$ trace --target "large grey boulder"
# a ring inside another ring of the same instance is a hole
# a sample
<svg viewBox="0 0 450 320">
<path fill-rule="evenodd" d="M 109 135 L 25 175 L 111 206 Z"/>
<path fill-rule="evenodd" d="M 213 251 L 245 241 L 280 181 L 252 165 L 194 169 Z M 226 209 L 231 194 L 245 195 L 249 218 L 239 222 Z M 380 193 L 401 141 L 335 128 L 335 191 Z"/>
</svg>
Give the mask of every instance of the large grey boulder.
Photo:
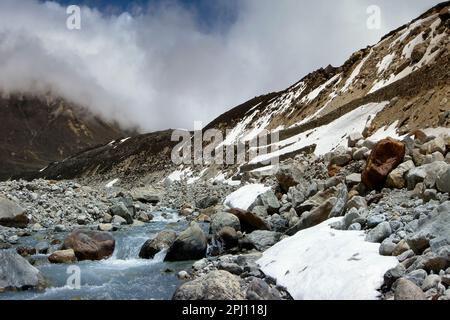
<svg viewBox="0 0 450 320">
<path fill-rule="evenodd" d="M 262 251 L 264 251 L 276 244 L 278 242 L 279 242 L 282 234 L 278 232 L 263 230 L 257 230 L 247 235 L 247 237 L 257 250 Z"/>
<path fill-rule="evenodd" d="M 133 222 L 133 218 L 129 210 L 123 202 L 119 202 L 111 206 L 109 210 L 112 216 L 118 216 L 124 219 L 127 223 L 128 224 L 132 224 Z"/>
<path fill-rule="evenodd" d="M 192 222 L 189 228 L 182 232 L 180 234 L 173 244 L 170 247 L 165 258 L 165 261 L 181 261 L 198 260 L 205 257 L 207 249 L 207 239 L 203 231 L 197 223 Z"/>
<path fill-rule="evenodd" d="M 401 189 L 405 187 L 406 185 L 405 175 L 412 169 L 415 168 L 414 161 L 413 163 L 412 159 L 401 164 L 389 174 L 386 183 L 387 187 Z"/>
<path fill-rule="evenodd" d="M 34 288 L 42 288 L 44 285 L 44 280 L 39 270 L 34 267 L 25 259 L 13 251 L 7 250 L 0 250 L 0 292 L 6 290 L 18 290 Z"/>
<path fill-rule="evenodd" d="M 159 202 L 160 202 L 163 197 L 163 190 L 149 186 L 145 187 L 137 188 L 131 191 L 131 195 L 133 199 L 133 200 L 138 201 L 145 203 L 150 203 L 155 204 Z"/>
<path fill-rule="evenodd" d="M 446 144 L 445 140 L 441 137 L 438 137 L 434 139 L 428 142 L 427 142 L 420 147 L 420 150 L 422 154 L 431 154 L 437 152 L 441 152 L 439 153 L 445 154 L 446 148 Z"/>
<path fill-rule="evenodd" d="M 244 300 L 244 295 L 241 289 L 241 281 L 239 277 L 223 270 L 211 272 L 204 276 L 189 282 L 182 284 L 176 291 L 173 296 L 172 300 Z"/>
<path fill-rule="evenodd" d="M 370 230 L 366 237 L 366 241 L 376 243 L 380 243 L 387 238 L 392 234 L 392 230 L 390 226 L 389 222 L 381 222 L 383 223 L 378 224 L 374 229 Z"/>
<path fill-rule="evenodd" d="M 278 170 L 275 176 L 281 189 L 285 192 L 288 192 L 290 188 L 296 186 L 302 182 L 303 172 L 302 168 L 297 167 L 292 164 L 287 165 L 280 165 Z"/>
<path fill-rule="evenodd" d="M 0 226 L 19 228 L 24 228 L 29 224 L 29 219 L 26 214 L 25 210 L 19 206 L 15 203 L 4 197 L 0 196 Z"/>
<path fill-rule="evenodd" d="M 417 231 L 407 237 L 407 242 L 410 248 L 417 254 L 421 254 L 424 250 L 433 245 L 450 244 L 450 201 L 447 201 L 438 207 L 429 215 L 426 218 L 419 220 Z"/>
<path fill-rule="evenodd" d="M 264 206 L 269 214 L 277 213 L 281 205 L 278 199 L 272 190 L 269 190 L 264 193 L 259 195 L 256 200 L 249 208 L 250 212 L 254 207 L 259 206 Z"/>
<path fill-rule="evenodd" d="M 419 167 L 414 168 L 409 171 L 406 176 L 407 186 L 409 190 L 413 190 L 418 183 L 424 183 L 427 188 L 432 188 L 434 187 L 439 176 L 440 176 L 449 169 L 450 165 L 443 161 L 438 161 L 432 163 L 423 165 Z"/>
<path fill-rule="evenodd" d="M 212 218 L 210 226 L 210 232 L 211 234 L 215 234 L 225 227 L 231 227 L 233 228 L 237 231 L 241 230 L 241 227 L 239 218 L 235 215 L 231 213 L 225 212 L 220 212 L 216 214 L 212 217 Z"/>
</svg>

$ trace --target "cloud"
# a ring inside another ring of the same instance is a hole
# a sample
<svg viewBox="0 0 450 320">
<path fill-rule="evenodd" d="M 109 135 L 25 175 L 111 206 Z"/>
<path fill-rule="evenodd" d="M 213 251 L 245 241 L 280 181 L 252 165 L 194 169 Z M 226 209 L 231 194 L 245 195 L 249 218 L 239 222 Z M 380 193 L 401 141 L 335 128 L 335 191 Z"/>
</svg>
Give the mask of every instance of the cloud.
<svg viewBox="0 0 450 320">
<path fill-rule="evenodd" d="M 205 124 L 226 110 L 257 95 L 283 89 L 315 69 L 329 64 L 340 65 L 356 50 L 378 41 L 382 35 L 412 19 L 439 1 L 405 0 L 342 0 L 338 2 L 291 0 L 251 0 L 233 1 L 229 6 L 225 0 L 219 0 L 218 8 L 237 11 L 234 18 L 218 28 L 206 29 L 198 20 L 203 18 L 185 6 L 178 5 L 176 0 L 134 9 L 134 14 L 107 15 L 87 7 L 82 7 L 82 27 L 79 31 L 66 29 L 66 7 L 54 2 L 40 2 L 33 0 L 0 0 L 0 90 L 7 93 L 14 92 L 52 93 L 84 106 L 108 120 L 117 120 L 125 127 L 138 126 L 143 131 L 180 127 L 192 128 L 194 121 L 201 121 Z M 382 30 L 367 30 L 367 7 L 373 4 L 379 5 L 382 10 Z"/>
</svg>

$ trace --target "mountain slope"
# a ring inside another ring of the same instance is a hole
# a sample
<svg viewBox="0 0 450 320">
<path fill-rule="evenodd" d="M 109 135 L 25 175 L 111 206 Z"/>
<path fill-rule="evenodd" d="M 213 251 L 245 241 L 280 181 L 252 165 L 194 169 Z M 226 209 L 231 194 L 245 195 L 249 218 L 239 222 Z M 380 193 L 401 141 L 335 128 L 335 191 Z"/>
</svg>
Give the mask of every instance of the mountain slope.
<svg viewBox="0 0 450 320">
<path fill-rule="evenodd" d="M 276 145 L 280 150 L 271 156 L 291 157 L 300 152 L 315 149 L 315 154 L 322 155 L 341 145 L 346 145 L 347 136 L 353 132 L 361 132 L 378 139 L 387 135 L 398 137 L 418 129 L 450 127 L 450 41 L 450 2 L 444 2 L 434 7 L 416 19 L 383 37 L 379 43 L 356 52 L 340 67 L 329 66 L 311 73 L 284 91 L 257 97 L 225 113 L 204 128 L 217 128 L 223 131 L 229 130 L 225 145 L 233 145 L 238 141 L 247 141 L 265 130 L 279 133 L 280 141 Z M 149 136 L 137 136 L 127 141 L 128 145 L 106 146 L 114 156 L 104 164 L 98 159 L 106 159 L 102 152 L 96 161 L 100 166 L 100 172 L 108 179 L 126 169 L 131 172 L 147 162 L 146 173 L 133 176 L 127 175 L 122 178 L 138 181 L 159 171 L 158 177 L 166 175 L 175 170 L 171 176 L 177 178 L 186 177 L 213 180 L 224 180 L 261 166 L 258 161 L 269 159 L 270 155 L 254 159 L 244 166 L 219 166 L 212 164 L 193 168 L 189 165 L 176 168 L 171 163 L 169 150 L 158 155 L 159 160 L 167 164 L 163 167 L 150 165 L 154 155 L 140 158 L 141 149 L 129 150 L 131 145 L 139 146 L 141 139 L 146 140 Z M 71 163 L 55 165 L 42 172 L 40 176 L 51 178 L 64 178 L 87 157 L 83 154 L 71 158 Z M 167 142 L 161 144 L 166 147 L 171 145 L 167 134 Z"/>
<path fill-rule="evenodd" d="M 125 135 L 117 126 L 106 123 L 91 115 L 81 108 L 74 106 L 63 100 L 43 97 L 14 95 L 0 98 L 0 118 L 2 122 L 0 129 L 0 161 L 2 165 L 0 169 L 0 179 L 7 179 L 12 176 L 23 175 L 29 172 L 39 170 L 46 166 L 51 162 L 61 160 L 84 149 L 103 144 Z"/>
</svg>

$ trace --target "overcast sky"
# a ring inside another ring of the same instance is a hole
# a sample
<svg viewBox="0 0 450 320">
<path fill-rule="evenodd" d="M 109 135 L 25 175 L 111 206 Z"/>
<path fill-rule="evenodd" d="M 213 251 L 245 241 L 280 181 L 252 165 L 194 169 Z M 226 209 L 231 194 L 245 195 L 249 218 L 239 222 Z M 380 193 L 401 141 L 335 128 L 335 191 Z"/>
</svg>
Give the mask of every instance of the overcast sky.
<svg viewBox="0 0 450 320">
<path fill-rule="evenodd" d="M 387 32 L 409 21 L 440 1 L 426 0 L 314 0 L 178 0 L 128 1 L 108 0 L 46 2 L 34 0 L 0 0 L 0 90 L 4 92 L 50 92 L 85 106 L 108 119 L 115 119 L 127 126 L 137 125 L 144 131 L 172 128 L 192 128 L 194 121 L 209 122 L 224 111 L 255 96 L 272 91 L 282 90 L 315 69 L 331 64 L 337 66 L 342 64 L 354 51 L 375 43 Z M 66 26 L 66 9 L 68 4 L 83 4 L 81 14 L 81 30 L 69 30 Z M 381 28 L 373 31 L 367 28 L 367 7 L 377 4 L 381 10 Z"/>
</svg>

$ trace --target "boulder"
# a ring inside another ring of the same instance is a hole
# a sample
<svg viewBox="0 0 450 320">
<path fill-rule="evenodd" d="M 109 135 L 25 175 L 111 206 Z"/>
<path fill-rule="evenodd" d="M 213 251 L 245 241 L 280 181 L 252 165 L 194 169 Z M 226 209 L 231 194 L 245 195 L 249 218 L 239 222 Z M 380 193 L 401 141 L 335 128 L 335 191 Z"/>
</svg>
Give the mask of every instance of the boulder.
<svg viewBox="0 0 450 320">
<path fill-rule="evenodd" d="M 219 198 L 214 196 L 205 196 L 205 197 L 198 199 L 195 203 L 196 207 L 200 209 L 204 209 L 217 205 L 219 202 Z"/>
<path fill-rule="evenodd" d="M 139 253 L 139 257 L 143 259 L 153 259 L 156 254 L 161 251 L 169 248 L 173 244 L 176 239 L 176 232 L 171 230 L 164 230 L 157 234 L 155 238 L 147 240 L 142 246 Z"/>
<path fill-rule="evenodd" d="M 420 148 L 420 152 L 423 154 L 431 154 L 435 152 L 440 152 L 441 154 L 445 154 L 446 148 L 446 144 L 445 140 L 441 137 L 437 137 L 437 138 L 423 144 Z"/>
<path fill-rule="evenodd" d="M 252 232 L 256 230 L 271 230 L 271 229 L 267 222 L 253 213 L 239 209 L 230 209 L 229 212 L 230 213 L 234 215 L 239 219 L 240 225 L 240 230 L 248 233 Z"/>
<path fill-rule="evenodd" d="M 349 210 L 353 208 L 360 209 L 367 209 L 368 207 L 367 202 L 364 197 L 359 196 L 355 196 L 349 200 L 346 205 L 347 210 Z"/>
<path fill-rule="evenodd" d="M 0 196 L 0 226 L 19 228 L 26 228 L 29 222 L 29 219 L 24 209 L 19 206 L 15 203 L 4 197 Z"/>
<path fill-rule="evenodd" d="M 379 224 L 374 228 L 375 229 L 370 230 L 366 237 L 366 241 L 374 243 L 381 243 L 381 242 L 392 234 L 392 230 L 389 223 L 387 222 L 383 222 Z"/>
<path fill-rule="evenodd" d="M 133 218 L 129 210 L 126 205 L 122 202 L 119 202 L 111 206 L 109 210 L 112 216 L 118 216 L 124 219 L 127 223 L 128 224 L 132 224 L 133 222 Z"/>
<path fill-rule="evenodd" d="M 272 230 L 278 232 L 284 232 L 288 229 L 289 225 L 289 224 L 288 220 L 278 214 L 273 214 L 275 215 L 270 216 L 267 221 L 270 227 L 270 229 L 265 229 L 268 230 Z"/>
<path fill-rule="evenodd" d="M 395 284 L 395 288 L 394 297 L 395 300 L 425 300 L 426 298 L 424 292 L 415 284 L 411 281 L 408 280 L 404 278 L 400 278 Z"/>
<path fill-rule="evenodd" d="M 252 211 L 252 209 L 256 206 L 264 206 L 269 214 L 277 213 L 281 205 L 278 199 L 272 190 L 269 190 L 259 195 L 256 200 L 255 203 L 250 206 L 249 210 Z"/>
<path fill-rule="evenodd" d="M 76 257 L 79 261 L 88 260 L 100 260 L 109 258 L 113 254 L 115 247 L 115 241 L 111 233 L 107 232 L 78 229 L 75 230 L 66 237 L 61 250 L 73 249 Z"/>
<path fill-rule="evenodd" d="M 439 191 L 446 193 L 450 193 L 450 164 L 449 166 L 446 171 L 445 171 L 439 175 L 436 181 L 436 186 Z"/>
<path fill-rule="evenodd" d="M 299 231 L 312 227 L 321 223 L 329 218 L 330 213 L 334 207 L 337 201 L 337 198 L 332 197 L 324 202 L 322 205 L 302 214 L 298 223 L 289 229 L 287 230 L 286 234 L 290 236 L 294 235 Z"/>
<path fill-rule="evenodd" d="M 352 160 L 352 156 L 347 153 L 336 153 L 334 154 L 333 154 L 330 160 L 330 166 L 334 166 L 341 167 L 345 166 L 351 162 Z"/>
<path fill-rule="evenodd" d="M 178 287 L 171 300 L 227 300 L 231 301 L 236 300 L 242 300 L 245 298 L 241 290 L 241 281 L 239 277 L 223 270 L 213 271 L 204 276 L 189 282 L 187 282 Z"/>
<path fill-rule="evenodd" d="M 302 182 L 303 171 L 299 168 L 293 165 L 280 165 L 280 166 L 275 176 L 282 191 L 286 193 L 288 192 L 290 188 L 295 186 Z"/>
<path fill-rule="evenodd" d="M 132 190 L 131 193 L 133 200 L 138 201 L 145 203 L 149 203 L 154 204 L 160 202 L 163 197 L 164 191 L 160 189 L 152 187 L 140 187 L 142 188 L 137 188 Z"/>
<path fill-rule="evenodd" d="M 409 190 L 413 190 L 418 183 L 424 183 L 426 188 L 432 188 L 434 187 L 439 176 L 441 176 L 447 170 L 450 168 L 450 165 L 443 161 L 438 161 L 432 163 L 423 165 L 412 169 L 407 173 L 406 178 L 407 186 Z"/>
<path fill-rule="evenodd" d="M 290 188 L 287 194 L 287 200 L 293 204 L 291 205 L 295 208 L 309 198 L 317 194 L 318 190 L 318 186 L 316 182 L 312 181 L 308 182 L 304 181 L 306 182 Z"/>
<path fill-rule="evenodd" d="M 205 257 L 207 249 L 207 239 L 203 231 L 197 223 L 192 222 L 190 226 L 180 234 L 168 250 L 165 261 L 181 261 L 198 260 Z"/>
<path fill-rule="evenodd" d="M 393 256 L 398 256 L 409 250 L 410 250 L 410 248 L 406 241 L 407 240 L 402 239 L 395 247 L 392 253 Z"/>
<path fill-rule="evenodd" d="M 364 139 L 364 138 L 361 133 L 357 132 L 352 132 L 354 133 L 349 134 L 347 138 L 348 142 L 348 147 L 352 148 L 356 146 L 357 142 Z"/>
<path fill-rule="evenodd" d="M 385 273 L 384 278 L 384 284 L 388 290 L 389 289 L 390 289 L 395 282 L 399 279 L 405 275 L 406 271 L 405 267 L 401 264 L 398 264 L 396 267 L 389 270 Z"/>
<path fill-rule="evenodd" d="M 241 230 L 241 226 L 239 218 L 234 214 L 227 212 L 219 212 L 212 217 L 210 227 L 210 232 L 211 234 L 215 234 L 223 228 L 223 227 L 228 226 L 234 228 L 235 230 L 240 231 Z"/>
<path fill-rule="evenodd" d="M 395 169 L 403 160 L 405 155 L 405 144 L 391 138 L 387 138 L 378 142 L 373 149 L 370 155 L 366 166 L 362 174 L 362 182 L 370 189 L 379 189 L 383 188 L 387 177 L 391 171 Z"/>
<path fill-rule="evenodd" d="M 48 258 L 49 262 L 57 264 L 69 263 L 73 263 L 77 261 L 74 250 L 72 249 L 68 249 L 66 250 L 59 250 L 52 253 Z"/>
<path fill-rule="evenodd" d="M 405 176 L 411 169 L 415 168 L 414 161 L 413 163 L 412 159 L 401 164 L 389 174 L 386 182 L 386 186 L 390 188 L 394 188 L 401 189 L 406 187 L 406 183 Z"/>
<path fill-rule="evenodd" d="M 278 242 L 279 242 L 282 234 L 274 231 L 257 230 L 247 235 L 247 237 L 257 250 L 262 251 L 264 251 L 276 244 Z"/>
<path fill-rule="evenodd" d="M 126 220 L 122 217 L 117 215 L 113 217 L 112 221 L 112 225 L 115 226 L 127 225 L 128 224 L 127 220 Z M 107 231 L 105 230 L 100 230 L 103 231 Z"/>
<path fill-rule="evenodd" d="M 366 155 L 370 152 L 370 149 L 366 147 L 364 147 L 357 149 L 353 154 L 353 159 L 357 161 L 364 160 L 366 159 Z"/>
<path fill-rule="evenodd" d="M 281 296 L 278 290 L 270 287 L 264 280 L 257 278 L 253 278 L 249 285 L 247 289 L 246 295 L 246 299 L 254 301 L 260 300 L 267 300 L 272 301 L 277 300 L 281 300 Z"/>
<path fill-rule="evenodd" d="M 437 207 L 431 214 L 429 214 L 426 218 L 419 220 L 418 227 L 416 231 L 408 236 L 406 240 L 410 248 L 417 254 L 421 254 L 426 249 L 435 243 L 446 243 L 450 244 L 450 200 Z"/>
<path fill-rule="evenodd" d="M 32 266 L 29 262 L 14 251 L 6 250 L 0 250 L 0 292 L 7 290 L 24 290 L 33 288 L 40 289 L 45 285 L 44 280 L 39 270 Z"/>
<path fill-rule="evenodd" d="M 225 227 L 224 227 L 217 233 L 217 237 L 219 240 L 223 245 L 225 250 L 231 249 L 237 247 L 239 243 L 239 238 L 237 233 L 235 229 L 231 227 L 227 226 Z"/>
<path fill-rule="evenodd" d="M 109 223 L 105 223 L 103 224 L 99 224 L 98 229 L 100 231 L 110 232 L 114 230 L 114 228 L 113 224 Z"/>
<path fill-rule="evenodd" d="M 351 187 L 359 184 L 360 182 L 361 184 L 361 174 L 355 173 L 348 175 L 345 180 L 346 180 L 346 184 L 350 186 Z"/>
</svg>

